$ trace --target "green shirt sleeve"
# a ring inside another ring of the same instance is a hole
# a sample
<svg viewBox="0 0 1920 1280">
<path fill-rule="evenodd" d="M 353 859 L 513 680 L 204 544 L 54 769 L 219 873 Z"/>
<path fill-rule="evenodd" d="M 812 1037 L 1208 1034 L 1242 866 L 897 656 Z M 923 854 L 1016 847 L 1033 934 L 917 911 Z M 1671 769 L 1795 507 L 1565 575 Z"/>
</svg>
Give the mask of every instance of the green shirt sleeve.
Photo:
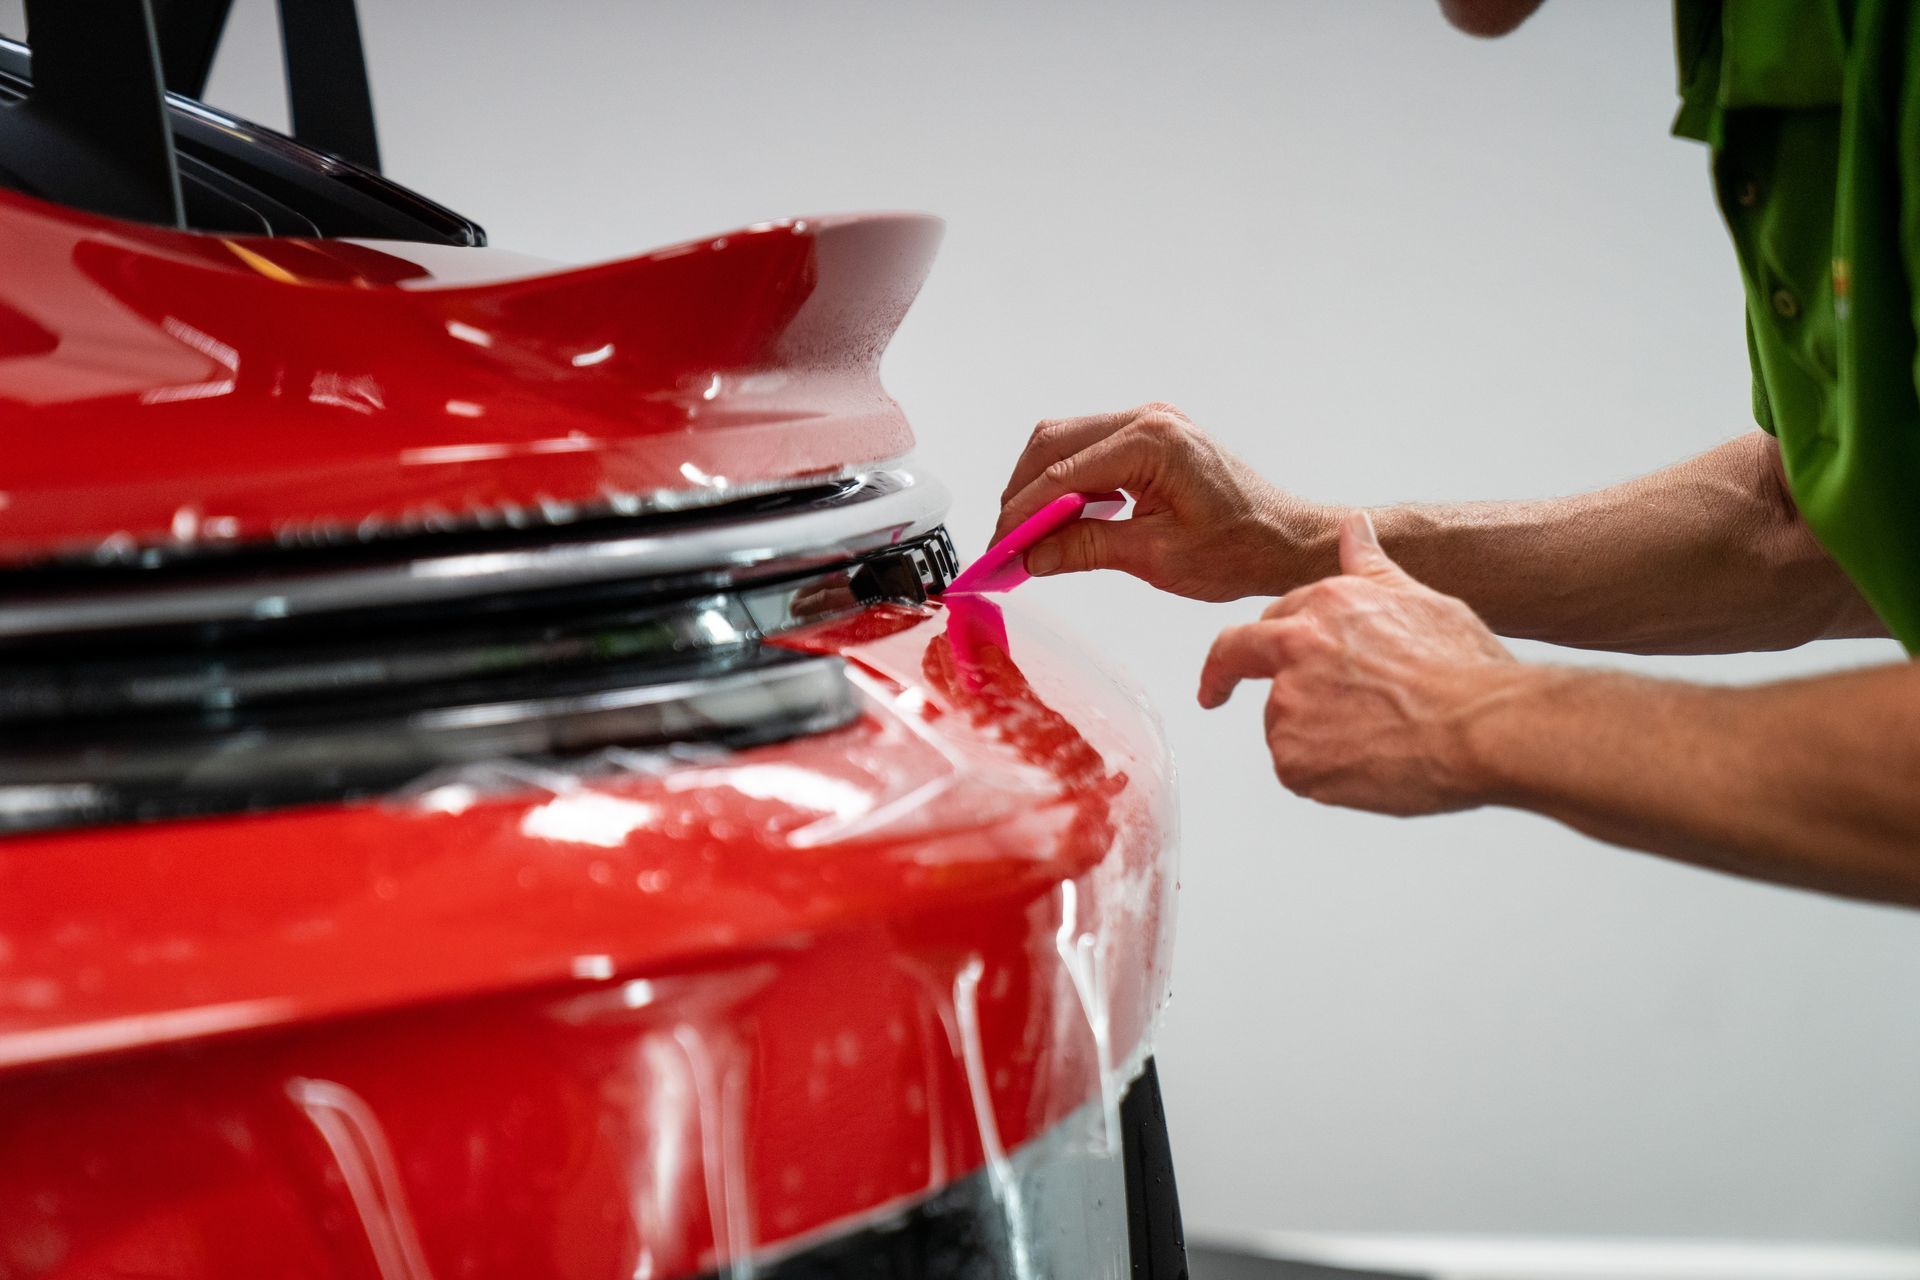
<svg viewBox="0 0 1920 1280">
<path fill-rule="evenodd" d="M 1920 0 L 1676 0 L 1676 41 L 1683 105 L 1674 131 L 1710 145 L 1715 187 L 1743 275 L 1756 422 L 1776 436 L 1794 501 L 1821 544 L 1911 653 L 1920 648 L 1920 296 Z"/>
<path fill-rule="evenodd" d="M 1863 0 L 1850 7 L 1845 86 L 1839 130 L 1831 283 L 1836 330 L 1836 389 L 1828 437 L 1806 452 L 1802 480 L 1790 476 L 1795 499 L 1820 540 L 1910 652 L 1920 651 L 1920 340 L 1920 102 L 1920 29 L 1911 0 Z"/>
</svg>

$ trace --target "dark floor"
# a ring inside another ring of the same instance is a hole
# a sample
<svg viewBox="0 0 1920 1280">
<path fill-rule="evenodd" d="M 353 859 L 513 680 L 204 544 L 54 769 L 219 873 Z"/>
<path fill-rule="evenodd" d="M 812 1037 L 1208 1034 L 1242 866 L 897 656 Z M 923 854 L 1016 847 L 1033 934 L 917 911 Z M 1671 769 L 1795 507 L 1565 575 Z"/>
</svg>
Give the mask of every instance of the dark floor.
<svg viewBox="0 0 1920 1280">
<path fill-rule="evenodd" d="M 1349 1270 L 1304 1263 L 1278 1261 L 1224 1249 L 1191 1246 L 1189 1250 L 1190 1280 L 1421 1280 L 1421 1278 L 1400 1273 Z"/>
</svg>

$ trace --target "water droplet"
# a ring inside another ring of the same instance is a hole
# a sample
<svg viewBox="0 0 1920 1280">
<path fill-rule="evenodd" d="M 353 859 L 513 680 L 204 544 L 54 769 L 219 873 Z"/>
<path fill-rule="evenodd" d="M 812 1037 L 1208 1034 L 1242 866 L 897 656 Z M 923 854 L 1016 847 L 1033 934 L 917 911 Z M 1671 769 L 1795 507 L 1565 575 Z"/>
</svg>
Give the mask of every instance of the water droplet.
<svg viewBox="0 0 1920 1280">
<path fill-rule="evenodd" d="M 849 1031 L 843 1031 L 836 1038 L 834 1044 L 835 1056 L 841 1065 L 850 1067 L 855 1065 L 861 1060 L 862 1048 L 858 1037 Z"/>
</svg>

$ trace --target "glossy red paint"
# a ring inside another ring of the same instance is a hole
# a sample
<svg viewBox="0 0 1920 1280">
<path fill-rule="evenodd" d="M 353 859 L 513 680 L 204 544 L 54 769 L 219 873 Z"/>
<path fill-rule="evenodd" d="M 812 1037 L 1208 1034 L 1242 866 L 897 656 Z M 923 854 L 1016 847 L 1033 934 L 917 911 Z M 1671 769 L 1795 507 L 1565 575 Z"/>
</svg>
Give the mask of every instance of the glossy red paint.
<svg viewBox="0 0 1920 1280">
<path fill-rule="evenodd" d="M 542 790 L 478 795 L 455 778 L 392 801 L 0 841 L 0 1270 L 19 1276 L 684 1276 L 934 1190 L 1101 1096 L 1102 1077 L 1141 1050 L 1166 985 L 1171 808 L 1163 748 L 1134 698 L 1069 645 L 1012 612 L 955 656 L 942 608 L 881 607 L 790 641 L 844 657 L 870 704 L 857 724 L 817 738 Z"/>
<path fill-rule="evenodd" d="M 0 420 L 8 460 L 0 491 L 0 564 L 186 542 L 355 535 L 525 508 L 564 515 L 671 495 L 682 501 L 850 470 L 905 453 L 911 432 L 876 377 L 880 354 L 922 281 L 941 232 L 938 219 L 908 214 L 789 220 L 664 249 L 632 260 L 540 273 L 532 260 L 484 249 L 215 236 L 102 219 L 0 190 Z"/>
</svg>

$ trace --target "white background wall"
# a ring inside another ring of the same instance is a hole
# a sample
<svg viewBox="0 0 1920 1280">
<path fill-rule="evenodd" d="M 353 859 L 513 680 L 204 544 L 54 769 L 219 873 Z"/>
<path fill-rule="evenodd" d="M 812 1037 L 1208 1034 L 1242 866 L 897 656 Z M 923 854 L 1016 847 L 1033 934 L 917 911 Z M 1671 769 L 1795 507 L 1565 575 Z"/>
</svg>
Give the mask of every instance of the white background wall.
<svg viewBox="0 0 1920 1280">
<path fill-rule="evenodd" d="M 1482 44 L 1454 34 L 1423 0 L 1156 5 L 1142 0 L 1033 4 L 361 0 L 389 171 L 486 224 L 497 245 L 574 260 L 610 256 L 775 215 L 874 207 L 929 208 L 951 220 L 943 260 L 887 360 L 888 381 L 916 421 L 923 461 L 957 493 L 952 528 L 966 551 L 984 539 L 1004 476 L 1035 418 L 1171 398 L 1274 479 L 1321 498 L 1359 502 L 1558 493 L 1627 477 L 1745 429 L 1748 399 L 1736 274 L 1710 199 L 1703 151 L 1665 137 L 1674 106 L 1668 8 L 1657 0 L 1556 0 L 1511 40 Z M 1209 716 L 1191 703 L 1198 663 L 1213 633 L 1258 606 L 1196 606 L 1118 578 L 1036 584 L 1026 599 L 1067 616 L 1143 681 L 1162 710 L 1183 771 L 1185 870 L 1175 992 L 1161 1051 L 1186 1210 L 1196 1233 L 1211 1227 L 1920 1241 L 1920 916 L 1820 900 L 1659 864 L 1510 812 L 1401 822 L 1318 808 L 1276 788 L 1260 748 L 1256 697 Z M 209 98 L 269 123 L 283 120 L 270 6 L 242 0 Z M 1890 645 L 1828 646 L 1784 657 L 1640 662 L 1688 678 L 1740 682 L 1898 656 Z"/>
</svg>

